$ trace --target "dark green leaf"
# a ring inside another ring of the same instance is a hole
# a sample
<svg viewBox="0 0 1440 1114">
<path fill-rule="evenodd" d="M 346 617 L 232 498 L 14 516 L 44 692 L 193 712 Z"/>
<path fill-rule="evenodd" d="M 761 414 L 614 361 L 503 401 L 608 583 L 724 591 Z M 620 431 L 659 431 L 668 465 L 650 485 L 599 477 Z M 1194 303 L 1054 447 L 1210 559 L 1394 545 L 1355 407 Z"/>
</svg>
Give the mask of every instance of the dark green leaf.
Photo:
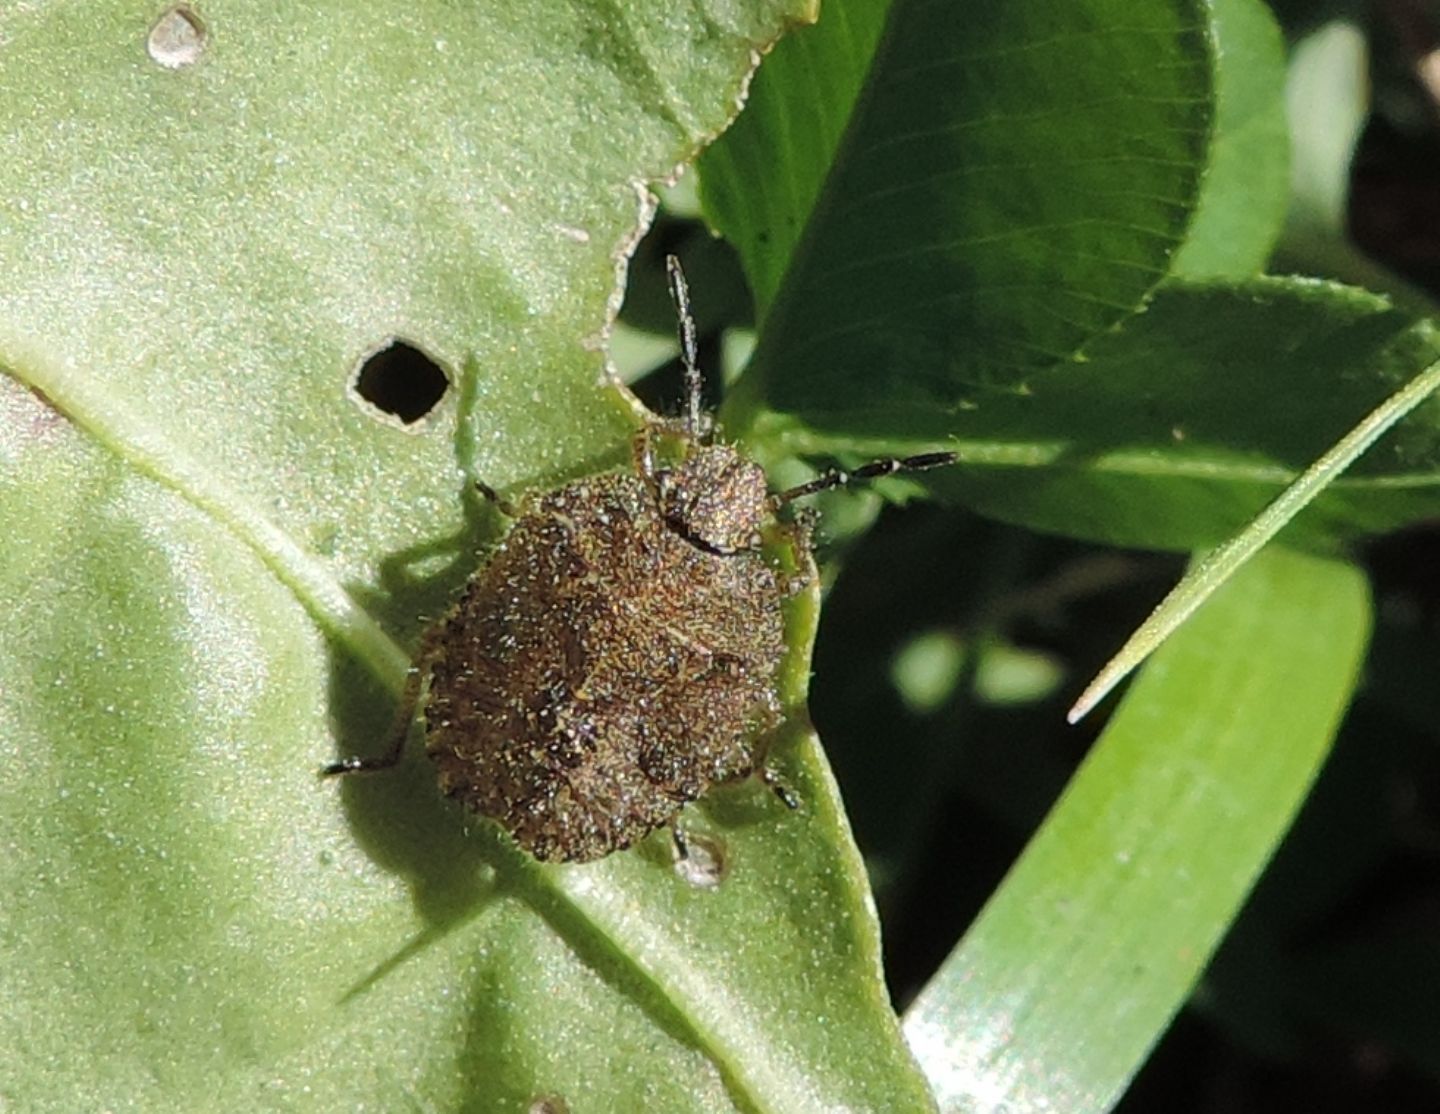
<svg viewBox="0 0 1440 1114">
<path fill-rule="evenodd" d="M 836 4 L 819 26 L 782 45 L 757 82 L 751 112 L 707 157 L 703 169 L 710 217 L 736 240 L 766 314 L 747 389 L 768 405 L 830 430 L 859 435 L 946 433 L 958 413 L 1018 388 L 1036 370 L 1068 359 L 1092 337 L 1133 311 L 1165 271 L 1191 217 L 1205 160 L 1213 92 L 1206 7 L 1179 1 L 1137 7 L 1112 0 L 957 7 L 899 0 L 891 5 L 878 51 L 871 21 L 852 32 L 854 4 Z M 759 166 L 771 168 L 785 187 L 741 192 Z M 814 124 L 816 76 L 824 70 L 826 114 Z"/>
<path fill-rule="evenodd" d="M 960 451 L 977 466 L 954 470 L 936 482 L 982 510 L 1028 525 L 1123 544 L 1183 549 L 1216 544 L 1244 525 L 1298 473 L 1379 403 L 1440 355 L 1431 325 L 1364 291 L 1304 279 L 1259 279 L 1239 284 L 1168 284 L 1145 312 L 1092 346 L 1087 360 L 1035 377 L 1029 396 L 1001 401 L 968 417 L 966 436 L 977 443 Z M 1311 536 L 1346 536 L 1393 527 L 1435 510 L 1440 445 L 1440 405 L 1431 400 L 1389 434 L 1299 519 L 1296 528 Z"/>
</svg>

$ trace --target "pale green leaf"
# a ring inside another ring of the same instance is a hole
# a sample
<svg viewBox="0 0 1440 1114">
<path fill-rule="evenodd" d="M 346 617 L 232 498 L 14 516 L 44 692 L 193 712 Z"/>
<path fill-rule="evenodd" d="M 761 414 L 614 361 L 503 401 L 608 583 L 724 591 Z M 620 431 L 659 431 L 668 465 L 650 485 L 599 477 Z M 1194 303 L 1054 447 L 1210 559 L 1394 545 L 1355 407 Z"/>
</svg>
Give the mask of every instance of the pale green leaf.
<svg viewBox="0 0 1440 1114">
<path fill-rule="evenodd" d="M 0 16 L 0 366 L 0 570 L 8 606 L 0 623 L 0 881 L 8 896 L 0 916 L 0 1096 L 17 1110 L 517 1110 L 550 1095 L 577 1109 L 743 1110 L 924 1109 L 930 1101 L 885 999 L 865 880 L 812 735 L 792 725 L 776 754 L 803 807 L 790 814 L 758 783 L 728 789 L 689 818 L 696 843 L 724 850 L 720 884 L 676 872 L 665 837 L 590 867 L 541 868 L 439 797 L 428 763 L 413 757 L 396 775 L 340 786 L 315 777 L 322 762 L 380 746 L 414 633 L 452 597 L 501 523 L 469 490 L 472 477 L 513 491 L 623 460 L 638 412 L 602 375 L 601 337 L 621 258 L 644 215 L 643 193 L 726 124 L 760 47 L 805 11 L 767 2 L 673 6 L 214 3 L 197 8 L 206 35 L 193 63 L 162 66 L 146 49 L 153 12 L 118 3 L 10 5 Z M 394 335 L 430 353 L 452 382 L 437 411 L 408 429 L 383 419 L 349 390 L 357 362 Z M 795 601 L 786 702 L 800 704 L 814 607 L 808 595 Z"/>
</svg>

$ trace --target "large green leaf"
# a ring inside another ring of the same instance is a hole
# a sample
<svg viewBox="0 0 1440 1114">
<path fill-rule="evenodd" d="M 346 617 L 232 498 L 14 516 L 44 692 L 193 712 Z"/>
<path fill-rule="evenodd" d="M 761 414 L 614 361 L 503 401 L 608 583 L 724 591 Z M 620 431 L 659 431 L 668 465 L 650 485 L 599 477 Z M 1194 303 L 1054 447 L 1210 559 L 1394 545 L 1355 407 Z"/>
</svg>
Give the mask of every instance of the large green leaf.
<svg viewBox="0 0 1440 1114">
<path fill-rule="evenodd" d="M 0 621 L 0 878 L 8 897 L 0 917 L 0 1094 L 17 1109 L 518 1109 L 544 1095 L 583 1109 L 922 1109 L 930 1103 L 885 1000 L 864 879 L 812 735 L 792 726 L 777 753 L 803 808 L 791 815 L 755 783 L 724 791 L 689 820 L 697 844 L 724 849 L 724 878 L 676 872 L 663 839 L 588 867 L 543 869 L 439 799 L 427 764 L 412 759 L 394 776 L 336 787 L 314 777 L 324 760 L 379 747 L 412 636 L 474 566 L 473 545 L 498 525 L 465 491 L 472 475 L 502 487 L 546 482 L 622 458 L 635 411 L 603 378 L 592 339 L 603 329 L 620 253 L 636 234 L 640 185 L 663 175 L 724 125 L 760 45 L 801 12 L 762 2 L 648 10 L 587 5 L 213 3 L 198 58 L 172 69 L 147 55 L 147 22 L 124 3 L 14 5 L 0 16 L 0 365 L 0 519 L 5 616 Z M 455 385 L 435 413 L 408 430 L 378 417 L 348 390 L 355 363 L 393 335 L 435 357 Z M 786 701 L 801 702 L 814 599 L 795 604 Z"/>
<path fill-rule="evenodd" d="M 906 1015 L 906 1031 L 946 1110 L 1005 1109 L 1016 1113 L 1108 1111 L 1186 996 L 1287 827 L 1328 749 L 1358 674 L 1369 625 L 1367 589 L 1357 570 L 1342 564 L 1272 548 L 1245 568 L 1155 655 L 1047 821 L 971 930 Z"/>
<path fill-rule="evenodd" d="M 853 4 L 837 3 L 818 27 L 782 45 L 757 81 L 751 110 L 701 164 L 708 210 L 721 229 L 735 238 L 767 315 L 747 387 L 768 405 L 834 431 L 947 435 L 957 413 L 1019 388 L 1034 371 L 1071 357 L 1085 342 L 1138 307 L 1148 290 L 1165 274 L 1196 203 L 1210 132 L 1213 80 L 1207 7 L 1182 0 L 1137 6 L 1110 0 L 953 6 L 898 0 L 891 4 L 878 50 L 870 18 L 852 35 Z M 820 129 L 808 129 L 817 83 L 844 93 Z M 749 189 L 750 169 L 763 164 L 784 187 Z M 822 67 L 840 68 L 842 77 L 817 76 Z"/>
</svg>

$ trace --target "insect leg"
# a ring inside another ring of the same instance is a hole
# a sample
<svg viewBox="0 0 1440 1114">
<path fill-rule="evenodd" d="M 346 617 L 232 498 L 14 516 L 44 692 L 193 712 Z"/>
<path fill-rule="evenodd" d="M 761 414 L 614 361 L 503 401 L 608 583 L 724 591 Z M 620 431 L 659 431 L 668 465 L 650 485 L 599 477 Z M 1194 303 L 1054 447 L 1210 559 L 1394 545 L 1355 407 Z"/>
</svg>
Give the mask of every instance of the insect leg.
<svg viewBox="0 0 1440 1114">
<path fill-rule="evenodd" d="M 799 798 L 769 765 L 761 765 L 759 775 L 761 779 L 788 809 L 795 811 L 801 807 L 801 802 Z"/>
<path fill-rule="evenodd" d="M 651 428 L 647 425 L 636 433 L 632 442 L 632 460 L 637 471 L 653 488 L 655 484 L 656 470 L 651 433 Z"/>
<path fill-rule="evenodd" d="M 498 493 L 483 481 L 476 479 L 474 485 L 477 491 L 489 502 L 509 518 L 518 518 L 520 513 L 517 507 Z"/>
<path fill-rule="evenodd" d="M 676 862 L 686 862 L 690 857 L 690 850 L 688 840 L 684 833 L 683 827 L 677 818 L 670 823 L 669 830 L 676 857 Z"/>
<path fill-rule="evenodd" d="M 408 671 L 404 688 L 390 732 L 386 749 L 381 755 L 373 757 L 353 756 L 327 765 L 321 769 L 320 776 L 327 777 L 380 771 L 394 768 L 399 762 L 419 705 L 421 693 L 444 623 L 436 623 L 423 636 L 421 648 Z"/>
</svg>

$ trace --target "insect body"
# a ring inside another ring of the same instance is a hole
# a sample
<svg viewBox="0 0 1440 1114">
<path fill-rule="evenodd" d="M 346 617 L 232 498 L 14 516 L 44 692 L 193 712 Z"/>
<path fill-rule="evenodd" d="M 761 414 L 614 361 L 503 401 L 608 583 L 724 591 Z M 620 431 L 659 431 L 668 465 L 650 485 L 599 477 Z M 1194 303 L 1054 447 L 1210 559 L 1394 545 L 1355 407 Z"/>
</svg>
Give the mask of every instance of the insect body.
<svg viewBox="0 0 1440 1114">
<path fill-rule="evenodd" d="M 520 844 L 541 859 L 590 860 L 621 848 L 671 820 L 684 802 L 698 798 L 710 785 L 748 776 L 759 764 L 761 740 L 780 720 L 774 678 L 782 656 L 781 582 L 757 548 L 722 554 L 701 547 L 667 521 L 653 485 L 640 474 L 615 473 L 593 477 L 542 495 L 527 505 L 482 574 L 473 579 L 436 640 L 426 714 L 429 752 L 439 768 L 442 787 L 486 815 L 498 817 Z"/>
<path fill-rule="evenodd" d="M 800 551 L 809 545 L 805 527 L 776 518 L 785 502 L 856 478 L 949 463 L 952 454 L 935 453 L 866 465 L 851 476 L 837 470 L 788 492 L 769 494 L 763 470 L 733 447 L 711 442 L 700 408 L 693 325 L 680 266 L 669 260 L 687 378 L 687 415 L 672 432 L 682 450 L 674 467 L 656 466 L 652 428 L 638 434 L 631 469 L 594 476 L 510 504 L 481 483 L 480 488 L 515 524 L 471 582 L 450 614 L 427 632 L 403 702 L 402 722 L 389 752 L 379 759 L 353 759 L 326 767 L 329 775 L 394 766 L 423 692 L 428 753 L 436 764 L 442 789 L 502 825 L 523 848 L 544 861 L 584 861 L 601 858 L 674 821 L 682 806 L 718 784 L 762 773 L 770 734 L 781 720 L 776 678 L 783 654 L 782 604 L 792 585 L 761 550 L 766 531 Z"/>
</svg>

